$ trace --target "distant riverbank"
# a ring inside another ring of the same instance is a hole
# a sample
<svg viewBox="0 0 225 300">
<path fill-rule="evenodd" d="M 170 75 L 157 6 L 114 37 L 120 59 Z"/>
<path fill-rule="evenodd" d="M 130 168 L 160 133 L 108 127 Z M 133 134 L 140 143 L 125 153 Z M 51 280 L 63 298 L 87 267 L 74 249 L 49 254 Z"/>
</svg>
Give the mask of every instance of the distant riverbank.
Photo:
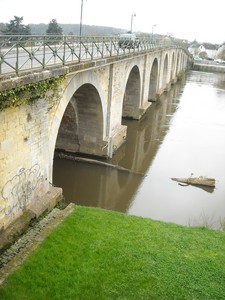
<svg viewBox="0 0 225 300">
<path fill-rule="evenodd" d="M 216 72 L 225 73 L 225 65 L 219 64 L 206 63 L 202 62 L 203 63 L 195 62 L 194 62 L 192 66 L 192 70 L 206 72 Z"/>
</svg>

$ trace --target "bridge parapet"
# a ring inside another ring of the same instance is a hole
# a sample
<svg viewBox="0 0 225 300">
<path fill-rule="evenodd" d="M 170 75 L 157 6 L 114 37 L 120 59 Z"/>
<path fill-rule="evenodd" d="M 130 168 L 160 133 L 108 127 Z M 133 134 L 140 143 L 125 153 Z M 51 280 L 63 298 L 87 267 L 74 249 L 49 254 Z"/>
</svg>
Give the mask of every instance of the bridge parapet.
<svg viewBox="0 0 225 300">
<path fill-rule="evenodd" d="M 131 47 L 121 46 L 119 42 L 119 37 L 115 36 L 89 36 L 61 35 L 63 36 L 55 35 L 0 35 L 0 76 L 8 74 L 11 75 L 18 75 L 27 70 L 45 70 L 54 65 L 63 66 L 72 63 L 78 63 L 89 60 L 90 61 L 98 59 L 123 55 L 130 53 L 161 49 L 172 47 L 178 47 L 187 50 L 186 44 L 178 42 L 175 40 L 153 40 L 149 37 L 139 37 L 138 45 L 135 45 Z"/>
</svg>

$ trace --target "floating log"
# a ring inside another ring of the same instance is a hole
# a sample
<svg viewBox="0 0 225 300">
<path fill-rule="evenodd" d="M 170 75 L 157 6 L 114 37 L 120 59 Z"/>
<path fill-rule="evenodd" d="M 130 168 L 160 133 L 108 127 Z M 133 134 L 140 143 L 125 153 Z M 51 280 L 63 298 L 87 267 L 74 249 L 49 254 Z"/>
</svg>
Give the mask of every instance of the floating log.
<svg viewBox="0 0 225 300">
<path fill-rule="evenodd" d="M 117 165 L 115 165 L 101 161 L 89 158 L 79 157 L 75 156 L 71 154 L 59 152 L 57 152 L 56 155 L 57 157 L 62 158 L 63 158 L 79 162 L 84 162 L 86 163 L 99 165 L 116 169 L 122 171 L 123 171 L 137 175 L 141 175 L 144 176 L 144 173 L 139 172 L 128 169 Z"/>
<path fill-rule="evenodd" d="M 198 185 L 211 187 L 215 187 L 215 180 L 214 178 L 210 178 L 201 176 L 200 177 L 196 177 L 182 178 L 171 178 L 172 180 L 183 183 L 189 185 L 189 184 L 194 185 Z"/>
</svg>

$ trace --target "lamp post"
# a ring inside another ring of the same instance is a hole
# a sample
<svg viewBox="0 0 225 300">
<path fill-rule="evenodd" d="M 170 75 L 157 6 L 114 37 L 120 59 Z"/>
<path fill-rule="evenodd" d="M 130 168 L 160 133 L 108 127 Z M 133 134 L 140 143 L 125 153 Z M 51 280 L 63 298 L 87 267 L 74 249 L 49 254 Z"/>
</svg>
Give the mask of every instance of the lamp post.
<svg viewBox="0 0 225 300">
<path fill-rule="evenodd" d="M 153 25 L 152 26 L 152 43 L 153 41 L 154 29 L 156 26 L 156 24 L 155 24 Z"/>
<path fill-rule="evenodd" d="M 130 31 L 132 34 L 133 21 L 133 17 L 136 17 L 136 14 L 134 13 L 132 13 L 131 18 L 131 27 Z"/>
<path fill-rule="evenodd" d="M 80 19 L 80 23 L 79 38 L 79 45 L 80 43 L 79 52 L 79 61 L 81 61 L 81 44 L 82 30 L 82 23 L 83 9 L 83 0 L 81 0 L 81 6 Z"/>
<path fill-rule="evenodd" d="M 82 22 L 83 8 L 83 0 L 81 0 L 81 6 L 80 19 L 80 30 L 79 35 L 81 40 L 82 30 Z"/>
</svg>

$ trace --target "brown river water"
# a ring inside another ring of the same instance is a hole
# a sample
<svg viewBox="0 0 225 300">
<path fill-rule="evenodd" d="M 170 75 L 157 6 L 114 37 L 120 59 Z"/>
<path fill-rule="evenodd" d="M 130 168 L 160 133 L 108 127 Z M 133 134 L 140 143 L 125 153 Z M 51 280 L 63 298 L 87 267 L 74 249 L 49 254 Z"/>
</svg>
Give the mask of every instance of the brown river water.
<svg viewBox="0 0 225 300">
<path fill-rule="evenodd" d="M 140 121 L 124 119 L 123 124 L 128 126 L 128 130 L 126 143 L 118 150 L 111 160 L 104 161 L 112 164 L 121 166 L 131 171 L 127 172 L 103 166 L 55 158 L 54 163 L 54 185 L 62 187 L 66 203 L 73 202 L 80 205 L 99 207 L 168 222 L 191 226 L 201 225 L 219 228 L 225 223 L 225 74 L 190 71 L 183 79 L 175 84 L 169 92 L 163 94 L 157 102 L 153 103 Z M 182 186 L 170 179 L 174 177 L 190 177 L 192 173 L 193 177 L 204 176 L 216 178 L 216 188 L 202 188 L 194 186 Z"/>
</svg>

